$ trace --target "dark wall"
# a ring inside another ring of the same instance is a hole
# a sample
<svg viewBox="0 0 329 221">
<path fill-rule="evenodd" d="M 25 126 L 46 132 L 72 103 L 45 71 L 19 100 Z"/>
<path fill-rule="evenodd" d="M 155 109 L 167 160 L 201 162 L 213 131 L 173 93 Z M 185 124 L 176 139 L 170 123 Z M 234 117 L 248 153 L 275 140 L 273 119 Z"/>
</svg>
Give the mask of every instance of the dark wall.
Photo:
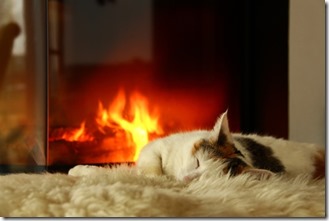
<svg viewBox="0 0 329 221">
<path fill-rule="evenodd" d="M 289 0 L 272 1 L 254 0 L 224 1 L 206 0 L 202 1 L 194 0 L 185 1 L 153 0 L 153 53 L 155 70 L 162 85 L 168 88 L 182 87 L 188 85 L 201 88 L 210 87 L 226 87 L 227 97 L 225 106 L 229 109 L 229 118 L 233 118 L 233 130 L 238 128 L 243 132 L 250 133 L 254 132 L 287 138 L 288 132 L 288 11 Z"/>
<path fill-rule="evenodd" d="M 244 59 L 243 58 L 243 30 L 241 22 L 243 19 L 243 9 L 238 2 L 234 1 L 197 0 L 181 1 L 155 0 L 153 3 L 153 54 L 155 71 L 161 86 L 169 89 L 182 88 L 195 88 L 201 91 L 205 88 L 211 88 L 214 93 L 221 94 L 224 103 L 219 111 L 217 115 L 229 108 L 230 127 L 234 130 L 240 130 L 240 80 L 239 76 L 242 71 Z M 204 99 L 212 99 L 210 96 Z"/>
<path fill-rule="evenodd" d="M 244 26 L 245 32 L 245 67 L 241 77 L 242 81 L 242 86 L 241 127 L 245 132 L 256 132 L 288 138 L 288 25 L 289 1 L 284 0 L 276 1 L 248 0 L 244 0 L 245 14 Z"/>
</svg>

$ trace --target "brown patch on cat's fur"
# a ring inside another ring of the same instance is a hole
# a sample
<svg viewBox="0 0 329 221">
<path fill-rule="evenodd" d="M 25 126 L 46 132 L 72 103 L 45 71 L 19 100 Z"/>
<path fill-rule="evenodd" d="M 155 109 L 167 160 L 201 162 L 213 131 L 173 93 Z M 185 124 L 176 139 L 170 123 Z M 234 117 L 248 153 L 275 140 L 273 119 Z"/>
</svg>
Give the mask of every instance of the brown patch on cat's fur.
<svg viewBox="0 0 329 221">
<path fill-rule="evenodd" d="M 219 150 L 224 158 L 235 158 L 239 155 L 238 154 L 237 150 L 233 144 L 227 144 L 224 146 L 218 147 L 216 147 L 221 149 Z"/>
<path fill-rule="evenodd" d="M 192 155 L 196 155 L 195 154 L 201 147 L 203 140 L 201 140 L 195 143 L 193 148 L 192 149 Z"/>
<path fill-rule="evenodd" d="M 202 149 L 203 151 L 207 151 L 212 157 L 217 158 L 225 159 L 227 165 L 223 170 L 223 171 L 226 175 L 229 171 L 232 176 L 234 176 L 243 173 L 246 169 L 250 168 L 244 161 L 237 157 L 239 156 L 243 156 L 235 147 L 234 145 L 227 142 L 222 143 L 220 144 L 224 146 L 219 146 L 218 143 L 214 143 L 213 141 L 205 140 L 204 139 L 195 143 L 193 148 L 192 149 L 192 153 L 193 155 L 198 151 Z"/>
<path fill-rule="evenodd" d="M 223 170 L 223 171 L 226 175 L 229 171 L 231 176 L 235 176 L 243 173 L 247 171 L 252 168 L 249 166 L 243 161 L 239 158 L 230 158 L 232 159 L 227 159 L 227 165 Z"/>
<path fill-rule="evenodd" d="M 218 157 L 226 159 L 229 158 L 235 158 L 242 155 L 235 147 L 233 144 L 227 143 L 226 143 L 222 146 L 218 146 L 218 144 L 214 143 L 211 141 L 209 141 L 204 139 L 195 143 L 193 148 L 192 149 L 192 153 L 193 155 L 199 150 L 202 148 L 204 151 L 208 151 L 209 153 L 215 157 Z"/>
<path fill-rule="evenodd" d="M 235 158 L 238 156 L 243 156 L 240 151 L 238 151 L 236 147 L 235 147 L 233 143 L 229 142 L 227 138 L 227 137 L 228 136 L 221 131 L 220 132 L 216 143 L 216 147 L 220 150 L 219 151 L 224 158 Z"/>
<path fill-rule="evenodd" d="M 314 158 L 314 162 L 315 170 L 313 173 L 313 178 L 316 179 L 320 179 L 325 177 L 325 154 L 324 150 L 319 150 L 316 154 Z"/>
</svg>

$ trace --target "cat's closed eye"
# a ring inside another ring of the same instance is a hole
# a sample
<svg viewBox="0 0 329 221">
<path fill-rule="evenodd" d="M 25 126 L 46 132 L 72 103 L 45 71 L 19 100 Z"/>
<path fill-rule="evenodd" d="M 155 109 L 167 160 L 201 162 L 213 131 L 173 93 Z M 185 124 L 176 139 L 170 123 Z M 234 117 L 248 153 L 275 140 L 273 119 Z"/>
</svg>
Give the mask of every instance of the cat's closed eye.
<svg viewBox="0 0 329 221">
<path fill-rule="evenodd" d="M 196 158 L 196 168 L 194 169 L 197 169 L 200 165 L 198 158 Z"/>
</svg>

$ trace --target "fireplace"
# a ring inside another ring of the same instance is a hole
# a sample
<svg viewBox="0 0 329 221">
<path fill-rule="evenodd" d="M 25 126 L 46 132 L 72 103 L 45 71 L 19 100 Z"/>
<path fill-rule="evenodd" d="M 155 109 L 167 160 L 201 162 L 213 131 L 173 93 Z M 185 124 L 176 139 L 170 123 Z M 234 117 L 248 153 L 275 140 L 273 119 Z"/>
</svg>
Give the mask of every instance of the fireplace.
<svg viewBox="0 0 329 221">
<path fill-rule="evenodd" d="M 239 88 L 231 83 L 241 84 L 235 80 L 230 72 L 236 70 L 226 59 L 238 60 L 240 55 L 229 55 L 229 49 L 225 47 L 225 39 L 234 37 L 234 33 L 229 32 L 224 24 L 216 24 L 216 13 L 212 4 L 197 3 L 189 4 L 168 3 L 164 1 L 122 2 L 110 2 L 103 6 L 94 1 L 87 1 L 77 4 L 73 1 L 62 1 L 60 6 L 63 12 L 62 31 L 73 45 L 66 45 L 64 41 L 62 54 L 52 54 L 62 60 L 70 60 L 64 56 L 75 56 L 79 59 L 75 50 L 87 51 L 82 59 L 94 61 L 90 64 L 72 60 L 70 64 L 63 63 L 58 71 L 50 74 L 49 131 L 49 165 L 60 164 L 135 162 L 141 147 L 150 140 L 174 132 L 199 128 L 210 128 L 220 113 L 230 107 L 230 114 L 234 114 L 238 108 Z M 113 10 L 113 15 L 108 15 L 108 21 L 104 18 L 96 22 L 99 26 L 91 36 L 86 33 L 94 24 L 84 22 L 83 27 L 78 28 L 82 18 L 78 13 L 83 12 L 85 6 L 90 10 L 106 14 Z M 96 58 L 89 57 L 88 48 L 93 47 L 84 45 L 89 41 L 95 42 L 90 44 L 102 50 Z M 97 39 L 101 31 L 105 36 L 102 44 Z M 129 28 L 120 30 L 114 26 L 127 24 Z M 129 8 L 134 8 L 136 16 L 129 17 Z M 234 86 L 234 98 L 229 97 L 229 89 Z M 108 25 L 108 33 L 103 32 L 102 22 Z M 229 37 L 216 34 L 220 29 L 223 33 L 228 32 Z M 75 32 L 86 32 L 85 39 Z M 73 138 L 68 136 L 79 136 L 75 133 L 80 133 L 80 137 Z M 237 124 L 233 121 L 233 128 L 237 129 Z M 116 45 L 110 41 L 116 41 Z"/>
<path fill-rule="evenodd" d="M 46 83 L 47 87 L 46 110 L 46 134 L 45 159 L 44 164 L 49 171 L 72 167 L 78 164 L 99 164 L 135 163 L 142 146 L 154 139 L 176 132 L 201 128 L 211 129 L 219 114 L 228 109 L 231 130 L 235 131 L 269 133 L 287 138 L 287 41 L 288 3 L 271 3 L 270 10 L 267 3 L 257 4 L 249 0 L 245 0 L 238 3 L 230 1 L 200 1 L 194 0 L 177 2 L 161 0 L 126 1 L 116 0 L 109 1 L 91 0 L 49 0 L 45 7 L 48 12 L 47 32 L 48 42 L 46 51 L 48 55 Z M 275 118 L 271 114 L 274 107 L 276 114 Z"/>
</svg>

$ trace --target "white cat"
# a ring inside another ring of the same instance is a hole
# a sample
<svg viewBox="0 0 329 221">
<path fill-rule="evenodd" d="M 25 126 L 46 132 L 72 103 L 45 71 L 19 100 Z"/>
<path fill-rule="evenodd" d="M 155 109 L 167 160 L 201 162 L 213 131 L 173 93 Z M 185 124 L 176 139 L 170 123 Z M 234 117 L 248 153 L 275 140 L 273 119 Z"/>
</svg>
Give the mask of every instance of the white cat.
<svg viewBox="0 0 329 221">
<path fill-rule="evenodd" d="M 198 130 L 173 134 L 163 138 L 160 138 L 149 143 L 143 148 L 136 164 L 139 172 L 149 175 L 166 175 L 171 176 L 179 180 L 190 180 L 200 176 L 207 169 L 206 160 L 216 160 L 224 163 L 223 172 L 228 173 L 233 176 L 243 173 L 251 173 L 262 174 L 267 176 L 275 174 L 286 173 L 292 175 L 296 175 L 304 173 L 310 174 L 315 178 L 323 178 L 325 174 L 325 158 L 324 149 L 314 144 L 300 143 L 272 137 L 268 136 L 262 136 L 254 134 L 248 135 L 237 133 L 230 133 L 226 110 L 220 117 L 212 130 Z"/>
</svg>

